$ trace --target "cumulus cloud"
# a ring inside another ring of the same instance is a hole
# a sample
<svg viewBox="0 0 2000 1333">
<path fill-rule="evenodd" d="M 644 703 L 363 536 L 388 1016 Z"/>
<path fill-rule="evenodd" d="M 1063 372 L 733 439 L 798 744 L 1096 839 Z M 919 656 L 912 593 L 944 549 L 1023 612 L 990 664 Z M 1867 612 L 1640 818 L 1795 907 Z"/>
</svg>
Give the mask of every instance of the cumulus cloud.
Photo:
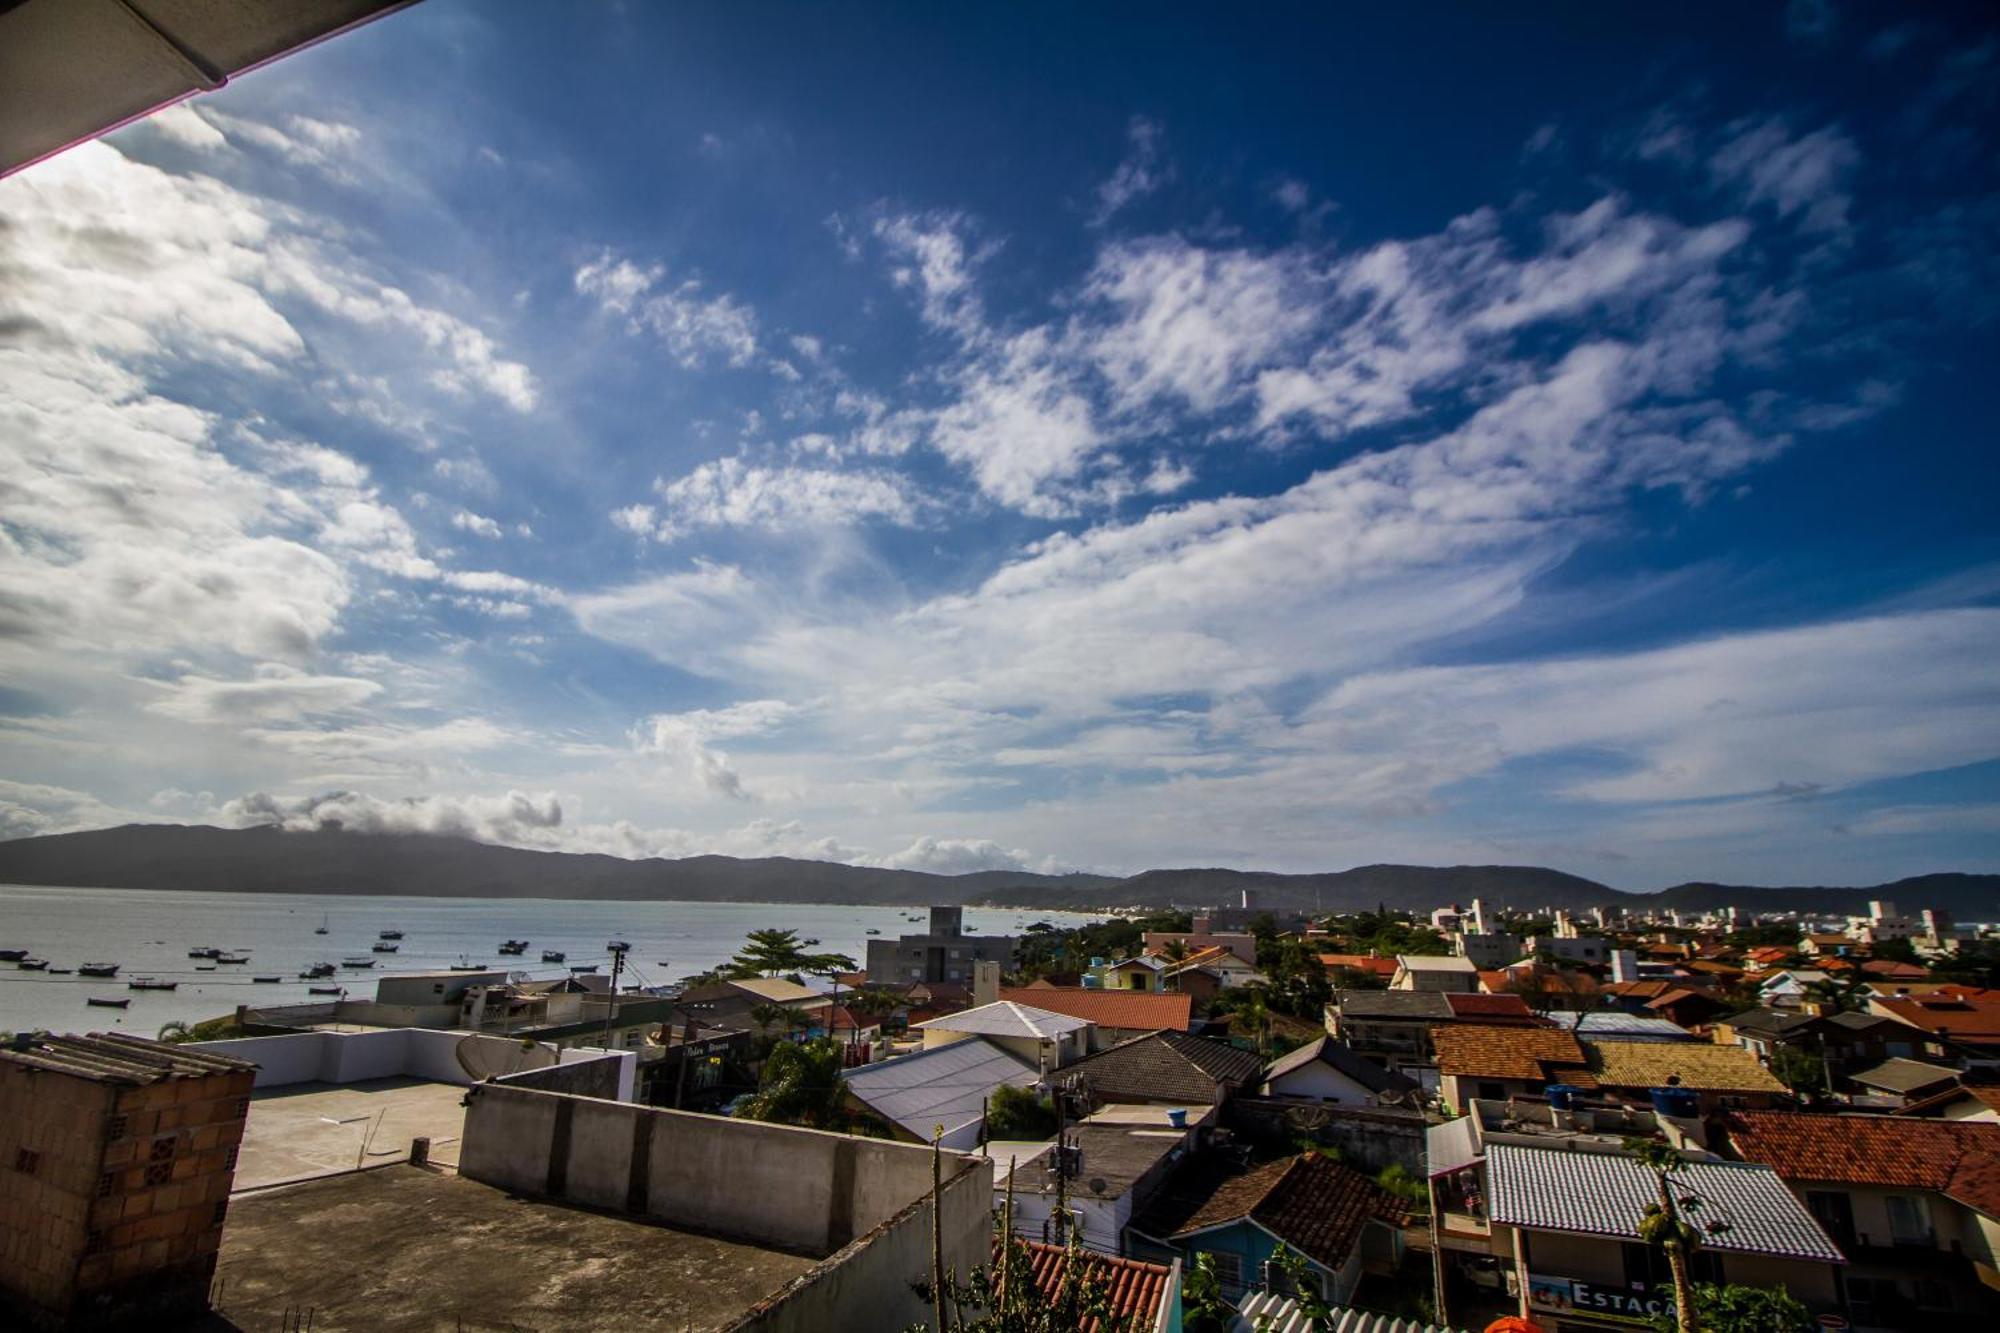
<svg viewBox="0 0 2000 1333">
<path fill-rule="evenodd" d="M 887 868 L 915 870 L 938 874 L 953 875 L 992 870 L 1028 870 L 1032 859 L 1027 852 L 1008 849 L 989 839 L 939 838 L 923 834 L 902 850 L 881 858 L 879 864 Z"/>
<path fill-rule="evenodd" d="M 727 294 L 707 296 L 700 281 L 691 278 L 669 286 L 665 266 L 656 264 L 642 266 L 607 249 L 574 271 L 573 282 L 577 292 L 596 298 L 606 312 L 623 317 L 632 332 L 648 332 L 659 339 L 679 366 L 691 370 L 715 360 L 736 368 L 750 364 L 758 352 L 757 320 L 751 308 Z"/>
<path fill-rule="evenodd" d="M 498 540 L 504 535 L 498 522 L 488 517 L 467 510 L 459 510 L 452 516 L 451 523 L 454 528 L 490 540 Z"/>
<path fill-rule="evenodd" d="M 793 466 L 759 466 L 733 456 L 705 463 L 682 477 L 654 482 L 660 504 L 628 506 L 613 513 L 613 524 L 626 531 L 668 542 L 700 529 L 730 527 L 778 531 L 880 522 L 908 528 L 917 524 L 926 504 L 906 478 L 890 472 L 855 472 Z"/>
</svg>

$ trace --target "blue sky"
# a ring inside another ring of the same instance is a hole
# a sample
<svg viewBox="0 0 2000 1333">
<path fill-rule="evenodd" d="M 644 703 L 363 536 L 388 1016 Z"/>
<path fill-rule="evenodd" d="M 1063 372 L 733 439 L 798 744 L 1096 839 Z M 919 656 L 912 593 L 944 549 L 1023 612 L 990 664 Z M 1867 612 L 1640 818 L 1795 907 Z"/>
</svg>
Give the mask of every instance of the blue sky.
<svg viewBox="0 0 2000 1333">
<path fill-rule="evenodd" d="M 1853 884 L 1940 868 L 2000 870 L 2000 470 L 1994 469 L 2000 36 L 1976 8 L 1822 6 L 1437 12 L 1141 7 L 531 6 L 429 1 L 0 183 L 0 832 L 16 836 L 139 819 L 453 831 L 517 845 L 644 855 L 783 854 L 945 870 L 1222 864 L 1303 871 L 1375 861 L 1548 863 L 1634 889 L 1691 879 Z"/>
</svg>

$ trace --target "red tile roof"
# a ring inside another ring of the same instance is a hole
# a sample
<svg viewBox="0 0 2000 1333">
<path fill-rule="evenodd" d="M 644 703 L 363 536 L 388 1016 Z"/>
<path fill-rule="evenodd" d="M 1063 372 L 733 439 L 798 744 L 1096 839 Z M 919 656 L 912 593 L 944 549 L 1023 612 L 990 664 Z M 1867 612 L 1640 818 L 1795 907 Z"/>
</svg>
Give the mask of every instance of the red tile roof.
<svg viewBox="0 0 2000 1333">
<path fill-rule="evenodd" d="M 1929 976 L 1928 970 L 1918 965 L 1895 960 L 1878 959 L 1861 963 L 1861 970 L 1871 975 L 1900 980 L 1922 980 Z"/>
<path fill-rule="evenodd" d="M 1572 1067 L 1580 1072 L 1586 1064 L 1586 1053 L 1572 1032 L 1555 1028 L 1463 1024 L 1434 1026 L 1431 1031 L 1438 1067 L 1444 1075 L 1533 1080 L 1548 1078 L 1552 1068 Z"/>
<path fill-rule="evenodd" d="M 2000 999 L 1941 993 L 1927 996 L 1877 997 L 1870 1003 L 1882 1011 L 1913 1026 L 1949 1039 L 1987 1043 L 2000 1042 Z"/>
<path fill-rule="evenodd" d="M 1553 1026 L 1551 1022 L 1534 1014 L 1522 996 L 1515 994 L 1477 994 L 1445 993 L 1444 999 L 1456 1018 L 1488 1024 L 1515 1026 Z"/>
<path fill-rule="evenodd" d="M 1742 1111 L 1729 1117 L 1730 1142 L 1743 1160 L 1768 1164 L 1789 1181 L 1822 1181 L 1922 1189 L 1944 1193 L 1990 1215 L 2000 1218 L 2000 1125 L 1902 1117 Z"/>
<path fill-rule="evenodd" d="M 1326 953 L 1318 955 L 1319 962 L 1328 969 L 1343 968 L 1384 977 L 1393 977 L 1397 969 L 1395 958 L 1383 958 L 1357 954 Z"/>
<path fill-rule="evenodd" d="M 1161 1030 L 1186 1031 L 1192 1027 L 1192 996 L 1184 993 L 1159 994 L 1144 992 L 1055 987 L 1039 988 L 1001 988 L 998 998 L 1002 1001 L 1012 1001 L 1097 1024 L 1101 1027 L 1144 1031 Z"/>
<path fill-rule="evenodd" d="M 1074 1261 L 1077 1276 L 1086 1282 L 1103 1284 L 1106 1291 L 1106 1313 L 1115 1328 L 1149 1329 L 1156 1319 L 1171 1276 L 1170 1267 L 1087 1251 L 1071 1251 L 1061 1246 L 1036 1242 L 1024 1242 L 1033 1283 L 1046 1299 L 1055 1300 Z M 1103 1321 L 1093 1315 L 1080 1325 L 1076 1333 L 1098 1333 Z"/>
</svg>

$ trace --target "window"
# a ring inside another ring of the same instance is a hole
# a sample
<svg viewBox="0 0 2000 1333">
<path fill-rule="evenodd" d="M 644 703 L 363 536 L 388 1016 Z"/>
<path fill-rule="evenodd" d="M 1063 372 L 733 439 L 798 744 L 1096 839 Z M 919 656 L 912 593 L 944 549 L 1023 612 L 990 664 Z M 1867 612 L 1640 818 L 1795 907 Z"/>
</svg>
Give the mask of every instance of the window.
<svg viewBox="0 0 2000 1333">
<path fill-rule="evenodd" d="M 1212 1250 L 1201 1251 L 1209 1255 L 1213 1263 L 1215 1275 L 1226 1296 L 1244 1290 L 1240 1256 L 1232 1252 Z"/>
<path fill-rule="evenodd" d="M 1930 1245 L 1932 1240 L 1927 1212 L 1922 1199 L 1916 1196 L 1888 1195 L 1885 1200 L 1890 1221 L 1893 1242 L 1898 1245 Z"/>
<path fill-rule="evenodd" d="M 15 1162 L 15 1169 L 19 1172 L 31 1175 L 36 1173 L 39 1163 L 39 1152 L 24 1147 L 18 1149 Z"/>
<path fill-rule="evenodd" d="M 1506 1094 L 1504 1084 L 1497 1082 L 1481 1082 L 1478 1086 L 1478 1098 L 1484 1100 L 1505 1100 Z"/>
<path fill-rule="evenodd" d="M 145 1186 L 152 1187 L 166 1184 L 172 1180 L 173 1166 L 172 1161 L 163 1161 L 151 1164 L 146 1167 L 144 1178 Z"/>
<path fill-rule="evenodd" d="M 176 1142 L 175 1137 L 170 1135 L 157 1138 L 152 1142 L 148 1159 L 153 1162 L 171 1161 L 175 1152 Z"/>
</svg>

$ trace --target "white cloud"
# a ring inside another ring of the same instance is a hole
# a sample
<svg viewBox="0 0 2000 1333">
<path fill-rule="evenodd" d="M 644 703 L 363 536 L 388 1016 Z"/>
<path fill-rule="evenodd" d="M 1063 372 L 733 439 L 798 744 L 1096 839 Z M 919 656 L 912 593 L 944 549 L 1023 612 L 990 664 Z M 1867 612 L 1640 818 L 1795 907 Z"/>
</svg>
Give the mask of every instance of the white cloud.
<svg viewBox="0 0 2000 1333">
<path fill-rule="evenodd" d="M 1113 174 L 1098 188 L 1096 205 L 1091 215 L 1092 225 L 1102 225 L 1132 201 L 1157 190 L 1172 177 L 1171 167 L 1163 162 L 1161 146 L 1163 132 L 1158 123 L 1141 116 L 1134 116 L 1128 124 L 1128 153 Z"/>
<path fill-rule="evenodd" d="M 451 523 L 454 528 L 491 540 L 497 540 L 503 537 L 502 529 L 496 520 L 467 510 L 459 510 L 452 516 Z"/>
<path fill-rule="evenodd" d="M 873 520 L 906 527 L 918 524 L 925 503 L 905 478 L 890 472 L 846 472 L 815 468 L 757 466 L 733 456 L 702 464 L 684 477 L 654 483 L 660 506 L 636 505 L 614 512 L 613 523 L 625 530 L 669 542 L 700 528 L 734 527 L 773 530 L 846 526 Z"/>
<path fill-rule="evenodd" d="M 191 103 L 183 102 L 151 115 L 144 123 L 155 131 L 183 147 L 205 152 L 223 150 L 229 147 L 228 139 Z"/>
<path fill-rule="evenodd" d="M 1831 125 L 1796 137 L 1781 117 L 1756 121 L 1742 121 L 1731 127 L 1729 140 L 1710 159 L 1710 171 L 1716 182 L 1737 187 L 1752 204 L 1770 204 L 1780 216 L 1799 215 L 1802 231 L 1833 231 L 1845 226 L 1850 202 L 1848 182 L 1861 160 L 1853 141 Z"/>
<path fill-rule="evenodd" d="M 310 717 L 349 711 L 382 694 L 382 687 L 375 681 L 354 677 L 316 675 L 282 664 L 261 664 L 250 679 L 229 680 L 187 675 L 161 687 L 166 692 L 149 707 L 150 711 L 187 721 L 239 726 L 247 722 L 298 722 Z"/>
<path fill-rule="evenodd" d="M 678 364 L 692 370 L 714 359 L 738 368 L 750 364 L 758 352 L 757 320 L 751 308 L 728 295 L 705 296 L 700 283 L 692 278 L 670 287 L 662 285 L 667 273 L 663 265 L 640 266 L 608 249 L 577 269 L 572 280 L 577 291 L 596 298 L 607 312 L 623 316 L 634 333 L 645 329 L 660 339 Z"/>
<path fill-rule="evenodd" d="M 939 838 L 923 834 L 902 850 L 882 858 L 878 863 L 886 868 L 923 871 L 936 874 L 954 875 L 993 870 L 1025 870 L 1030 868 L 1030 853 L 1009 849 L 989 839 Z"/>
</svg>

